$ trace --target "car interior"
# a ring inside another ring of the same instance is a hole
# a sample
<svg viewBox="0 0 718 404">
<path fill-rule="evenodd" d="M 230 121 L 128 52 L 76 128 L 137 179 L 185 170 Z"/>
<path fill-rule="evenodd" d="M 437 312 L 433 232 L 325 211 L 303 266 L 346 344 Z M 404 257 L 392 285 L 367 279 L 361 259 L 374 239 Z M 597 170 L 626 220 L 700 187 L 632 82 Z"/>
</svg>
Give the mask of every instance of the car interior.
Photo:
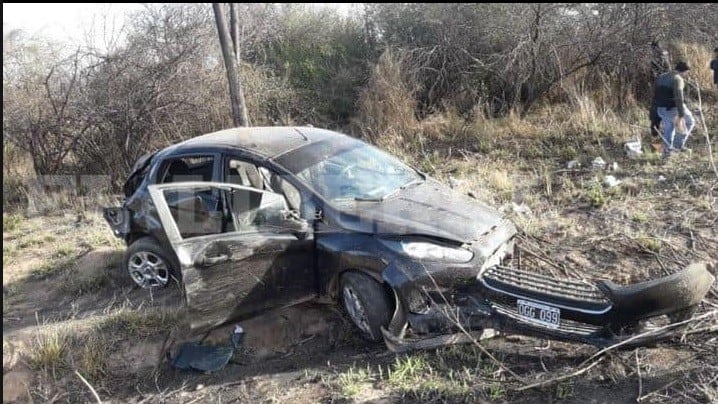
<svg viewBox="0 0 718 404">
<path fill-rule="evenodd" d="M 263 194 L 250 192 L 230 192 L 223 197 L 220 191 L 216 189 L 196 190 L 166 191 L 165 197 L 183 238 L 193 237 L 201 235 L 238 231 L 250 231 L 266 220 L 265 212 L 259 212 L 263 206 Z M 248 162 L 232 159 L 227 165 L 226 178 L 227 182 L 252 188 L 262 191 L 269 191 L 283 196 L 289 208 L 298 213 L 301 206 L 301 197 L 299 191 L 287 181 L 263 167 L 258 167 Z M 209 156 L 175 158 L 169 161 L 162 177 L 161 183 L 171 183 L 191 181 L 212 182 L 214 158 Z"/>
<path fill-rule="evenodd" d="M 299 212 L 301 204 L 301 197 L 299 191 L 292 185 L 278 175 L 271 172 L 263 167 L 258 168 L 253 164 L 237 160 L 230 160 L 228 169 L 227 182 L 273 192 L 284 196 L 288 207 L 292 210 Z"/>
</svg>

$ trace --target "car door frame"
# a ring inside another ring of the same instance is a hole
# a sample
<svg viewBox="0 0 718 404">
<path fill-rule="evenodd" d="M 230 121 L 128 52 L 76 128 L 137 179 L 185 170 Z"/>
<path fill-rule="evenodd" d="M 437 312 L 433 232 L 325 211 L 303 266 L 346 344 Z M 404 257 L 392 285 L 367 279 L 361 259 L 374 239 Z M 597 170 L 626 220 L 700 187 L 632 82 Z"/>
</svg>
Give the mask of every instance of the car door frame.
<svg viewBox="0 0 718 404">
<path fill-rule="evenodd" d="M 243 190 L 251 192 L 278 195 L 287 209 L 286 201 L 282 195 L 268 190 L 261 190 L 251 187 L 225 183 L 196 181 L 190 182 L 155 184 L 149 185 L 147 189 L 153 202 L 171 247 L 178 259 L 183 278 L 183 285 L 188 305 L 191 311 L 193 303 L 186 288 L 192 277 L 196 278 L 198 266 L 197 260 L 205 250 L 205 246 L 217 241 L 240 242 L 244 241 L 248 243 L 263 239 L 263 235 L 271 234 L 272 238 L 289 244 L 294 240 L 298 240 L 297 236 L 289 231 L 285 233 L 277 232 L 268 232 L 245 233 L 237 231 L 212 234 L 183 238 L 163 194 L 164 190 L 187 190 L 210 187 L 220 190 Z M 281 307 L 293 305 L 316 297 L 317 293 L 314 280 L 316 270 L 313 264 L 314 260 L 312 256 L 311 264 L 306 270 L 313 272 L 312 281 L 303 286 L 303 290 L 306 289 L 306 295 L 299 297 L 290 294 L 285 301 L 277 300 L 272 307 Z M 219 325 L 224 322 L 215 321 L 197 326 L 201 322 L 190 319 L 190 328 L 209 328 Z M 224 321 L 232 319 L 230 314 Z M 251 313 L 257 314 L 264 309 Z M 190 279 L 184 277 L 189 273 Z M 316 252 L 310 251 L 313 256 Z"/>
</svg>

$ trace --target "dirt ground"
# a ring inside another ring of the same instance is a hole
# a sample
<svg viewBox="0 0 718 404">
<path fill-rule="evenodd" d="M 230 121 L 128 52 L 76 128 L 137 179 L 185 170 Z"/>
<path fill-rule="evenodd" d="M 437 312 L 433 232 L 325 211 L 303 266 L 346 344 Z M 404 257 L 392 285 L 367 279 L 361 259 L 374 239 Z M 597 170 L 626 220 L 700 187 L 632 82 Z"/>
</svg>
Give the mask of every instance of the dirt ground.
<svg viewBox="0 0 718 404">
<path fill-rule="evenodd" d="M 3 216 L 3 402 L 96 402 L 90 386 L 103 402 L 157 402 L 180 403 L 209 402 L 527 402 L 607 403 L 648 402 L 715 402 L 718 398 L 718 332 L 700 332 L 649 347 L 611 352 L 588 370 L 583 363 L 598 351 L 593 347 L 503 334 L 478 346 L 464 345 L 394 356 L 383 346 L 362 341 L 336 305 L 312 302 L 273 312 L 241 323 L 247 334 L 243 345 L 224 370 L 209 374 L 173 370 L 164 355 L 182 322 L 182 293 L 178 285 L 151 291 L 138 289 L 120 268 L 124 246 L 113 237 L 98 214 L 64 213 L 32 218 Z M 499 156 L 464 155 L 433 175 L 445 181 L 456 177 L 458 192 L 471 192 L 495 207 L 501 207 L 521 228 L 526 247 L 544 260 L 536 260 L 536 270 L 564 277 L 611 280 L 623 284 L 671 273 L 696 260 L 716 260 L 718 248 L 717 182 L 703 157 L 682 156 L 669 162 L 627 160 L 614 151 L 623 185 L 613 190 L 594 182 L 608 174 L 532 163 L 508 163 Z M 227 343 L 232 325 L 213 331 L 206 340 L 219 344 Z M 718 288 L 714 285 L 699 314 L 718 308 Z M 579 371 L 578 375 L 526 390 L 520 389 L 535 382 L 564 376 Z M 695 326 L 713 327 L 718 321 L 715 315 Z M 496 177 L 498 172 L 517 173 Z"/>
</svg>

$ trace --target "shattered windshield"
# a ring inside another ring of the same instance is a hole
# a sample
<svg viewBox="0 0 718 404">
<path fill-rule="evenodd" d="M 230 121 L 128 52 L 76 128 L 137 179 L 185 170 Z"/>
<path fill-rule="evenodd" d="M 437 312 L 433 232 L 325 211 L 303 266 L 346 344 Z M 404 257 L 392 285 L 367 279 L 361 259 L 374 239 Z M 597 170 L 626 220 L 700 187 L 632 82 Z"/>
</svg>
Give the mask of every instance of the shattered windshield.
<svg viewBox="0 0 718 404">
<path fill-rule="evenodd" d="M 311 161 L 304 160 L 302 165 L 295 164 L 295 174 L 325 198 L 331 201 L 348 200 L 380 201 L 399 190 L 410 185 L 423 182 L 423 177 L 417 172 L 386 152 L 362 142 L 354 140 L 339 145 L 320 142 L 305 147 L 301 157 Z"/>
</svg>

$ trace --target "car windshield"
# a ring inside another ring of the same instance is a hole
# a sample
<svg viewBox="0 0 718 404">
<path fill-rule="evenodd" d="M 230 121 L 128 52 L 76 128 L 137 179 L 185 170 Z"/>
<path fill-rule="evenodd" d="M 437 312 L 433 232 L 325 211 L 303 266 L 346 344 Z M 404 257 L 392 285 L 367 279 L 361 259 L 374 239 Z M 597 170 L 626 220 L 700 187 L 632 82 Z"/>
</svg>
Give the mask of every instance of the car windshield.
<svg viewBox="0 0 718 404">
<path fill-rule="evenodd" d="M 325 198 L 331 201 L 347 200 L 368 201 L 380 201 L 405 187 L 423 182 L 423 178 L 420 174 L 391 155 L 363 142 L 355 141 L 345 142 L 340 146 L 323 144 L 311 145 L 304 149 L 315 148 L 315 153 L 307 153 L 306 149 L 301 157 L 312 159 L 309 163 L 304 159 L 304 164 L 295 168 L 294 174 L 304 181 Z"/>
</svg>

